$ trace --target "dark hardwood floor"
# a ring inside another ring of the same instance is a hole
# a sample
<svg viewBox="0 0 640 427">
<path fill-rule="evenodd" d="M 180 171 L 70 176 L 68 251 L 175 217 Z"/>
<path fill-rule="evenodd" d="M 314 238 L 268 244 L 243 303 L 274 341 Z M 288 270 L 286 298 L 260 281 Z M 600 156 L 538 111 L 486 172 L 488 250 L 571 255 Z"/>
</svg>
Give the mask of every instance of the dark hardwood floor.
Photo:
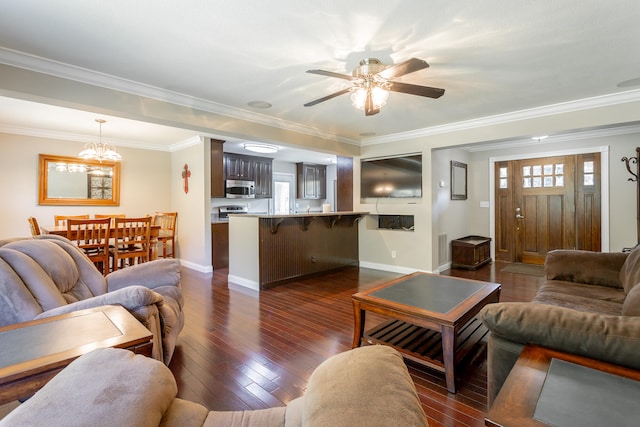
<svg viewBox="0 0 640 427">
<path fill-rule="evenodd" d="M 355 268 L 291 283 L 258 293 L 227 285 L 227 269 L 216 270 L 211 277 L 183 268 L 182 277 L 186 321 L 170 366 L 178 383 L 179 397 L 201 403 L 212 410 L 234 410 L 257 409 L 283 405 L 304 393 L 309 376 L 318 365 L 330 356 L 350 349 L 353 331 L 353 310 L 350 295 L 400 276 L 400 274 L 368 269 Z M 458 393 L 452 394 L 446 390 L 444 374 L 408 362 L 409 369 L 431 426 L 482 426 L 486 410 L 486 351 L 480 344 L 477 352 L 458 369 Z M 506 263 L 495 262 L 476 271 L 448 270 L 443 274 L 496 282 L 502 285 L 501 301 L 529 301 L 542 281 L 542 277 L 500 272 Z M 383 319 L 368 313 L 367 328 Z"/>
</svg>

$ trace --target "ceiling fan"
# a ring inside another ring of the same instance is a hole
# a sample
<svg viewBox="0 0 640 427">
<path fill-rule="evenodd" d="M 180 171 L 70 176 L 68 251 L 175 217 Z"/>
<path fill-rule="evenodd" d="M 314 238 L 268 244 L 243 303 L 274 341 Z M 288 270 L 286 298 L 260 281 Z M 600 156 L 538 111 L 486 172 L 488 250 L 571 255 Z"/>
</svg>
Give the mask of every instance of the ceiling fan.
<svg viewBox="0 0 640 427">
<path fill-rule="evenodd" d="M 429 67 L 426 61 L 414 58 L 394 65 L 389 66 L 382 64 L 380 60 L 375 58 L 368 58 L 360 61 L 359 66 L 353 70 L 352 75 L 348 75 L 322 70 L 306 70 L 309 73 L 344 79 L 352 82 L 352 86 L 305 104 L 304 107 L 309 107 L 341 95 L 350 92 L 353 105 L 357 108 L 364 109 L 366 117 L 380 113 L 380 109 L 386 102 L 389 91 L 398 92 L 433 98 L 439 98 L 445 93 L 444 89 L 398 82 L 389 80 Z"/>
</svg>

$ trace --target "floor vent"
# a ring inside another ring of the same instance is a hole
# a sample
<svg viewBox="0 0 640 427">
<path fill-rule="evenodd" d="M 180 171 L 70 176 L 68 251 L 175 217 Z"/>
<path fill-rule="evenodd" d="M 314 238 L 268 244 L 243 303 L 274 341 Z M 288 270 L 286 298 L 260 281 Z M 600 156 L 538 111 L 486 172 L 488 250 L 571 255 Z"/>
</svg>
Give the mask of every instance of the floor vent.
<svg viewBox="0 0 640 427">
<path fill-rule="evenodd" d="M 438 264 L 441 265 L 448 263 L 448 244 L 447 233 L 438 235 Z"/>
</svg>

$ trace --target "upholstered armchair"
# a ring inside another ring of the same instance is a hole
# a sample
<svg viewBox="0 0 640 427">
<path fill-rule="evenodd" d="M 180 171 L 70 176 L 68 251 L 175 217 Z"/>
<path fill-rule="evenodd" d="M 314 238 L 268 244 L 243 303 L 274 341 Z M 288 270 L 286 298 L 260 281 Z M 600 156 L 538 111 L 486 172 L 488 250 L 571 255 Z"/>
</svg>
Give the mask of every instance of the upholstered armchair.
<svg viewBox="0 0 640 427">
<path fill-rule="evenodd" d="M 105 305 L 121 305 L 153 333 L 153 357 L 168 364 L 171 359 L 179 333 L 184 325 L 183 304 L 180 283 L 180 263 L 173 259 L 158 260 L 119 270 L 104 276 L 78 247 L 65 238 L 52 235 L 43 235 L 25 239 L 0 240 L 0 327 L 27 321 Z"/>
<path fill-rule="evenodd" d="M 326 360 L 316 368 L 309 379 L 304 395 L 288 402 L 287 406 L 245 411 L 221 411 L 211 410 L 198 403 L 177 397 L 177 384 L 170 370 L 157 361 L 120 349 L 109 348 L 95 350 L 80 357 L 64 369 L 31 398 L 0 420 L 0 427 L 34 426 L 83 426 L 242 427 L 342 427 L 375 426 L 429 427 L 413 382 L 399 352 L 387 346 L 365 346 L 341 353 Z"/>
</svg>

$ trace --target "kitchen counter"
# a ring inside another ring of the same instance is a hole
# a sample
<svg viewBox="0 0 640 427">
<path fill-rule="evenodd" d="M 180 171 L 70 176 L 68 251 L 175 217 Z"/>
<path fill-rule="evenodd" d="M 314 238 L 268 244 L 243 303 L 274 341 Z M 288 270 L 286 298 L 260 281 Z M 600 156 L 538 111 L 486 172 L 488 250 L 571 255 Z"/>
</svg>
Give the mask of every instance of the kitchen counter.
<svg viewBox="0 0 640 427">
<path fill-rule="evenodd" d="M 255 214 L 229 214 L 229 270 L 228 281 L 255 290 L 265 290 L 295 279 L 323 272 L 359 265 L 358 237 L 359 221 L 367 212 L 341 211 L 343 212 L 316 212 L 281 215 Z"/>
<path fill-rule="evenodd" d="M 251 213 L 238 215 L 232 214 L 228 215 L 231 216 L 253 217 L 270 219 L 285 218 L 309 217 L 330 216 L 351 216 L 355 215 L 360 216 L 368 214 L 368 212 L 359 212 L 347 211 L 329 212 L 327 213 L 318 211 L 318 212 L 287 214 L 272 215 L 270 214 L 253 214 Z"/>
</svg>

